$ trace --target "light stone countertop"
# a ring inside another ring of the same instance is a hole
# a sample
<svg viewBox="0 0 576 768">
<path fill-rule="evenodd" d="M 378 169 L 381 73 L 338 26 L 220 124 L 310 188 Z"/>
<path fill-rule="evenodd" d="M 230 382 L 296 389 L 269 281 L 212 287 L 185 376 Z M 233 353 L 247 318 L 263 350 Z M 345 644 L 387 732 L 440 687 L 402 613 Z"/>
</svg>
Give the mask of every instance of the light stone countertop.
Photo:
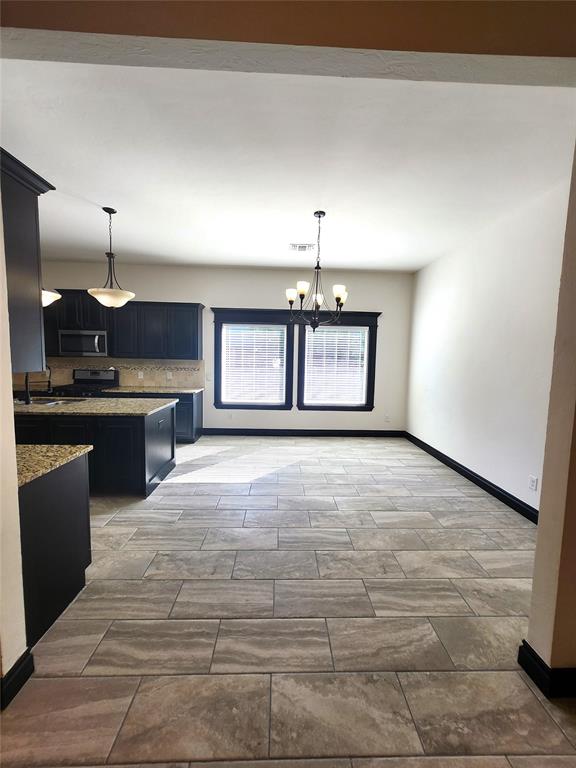
<svg viewBox="0 0 576 768">
<path fill-rule="evenodd" d="M 20 487 L 60 467 L 93 450 L 92 445 L 39 445 L 17 444 L 16 448 L 18 483 Z"/>
<path fill-rule="evenodd" d="M 169 387 L 150 385 L 142 385 L 140 386 L 121 386 L 103 389 L 103 393 L 150 394 L 196 394 L 204 391 L 204 388 L 195 388 L 177 387 L 173 386 Z"/>
<path fill-rule="evenodd" d="M 22 403 L 14 403 L 14 415 L 44 415 L 77 416 L 147 416 L 174 405 L 178 402 L 177 398 L 166 399 L 150 398 L 88 398 L 80 400 L 76 398 L 68 398 L 71 402 L 66 402 L 67 398 L 33 398 L 34 402 L 29 405 Z M 64 401 L 55 405 L 47 404 L 55 400 Z"/>
</svg>

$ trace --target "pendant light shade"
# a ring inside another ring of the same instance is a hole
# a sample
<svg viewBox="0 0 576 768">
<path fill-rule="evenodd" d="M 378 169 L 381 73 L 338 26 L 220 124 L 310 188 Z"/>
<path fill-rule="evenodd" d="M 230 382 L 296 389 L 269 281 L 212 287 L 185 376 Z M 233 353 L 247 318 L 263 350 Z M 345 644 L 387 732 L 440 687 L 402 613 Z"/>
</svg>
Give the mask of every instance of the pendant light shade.
<svg viewBox="0 0 576 768">
<path fill-rule="evenodd" d="M 104 207 L 103 210 L 109 217 L 109 251 L 105 253 L 108 260 L 108 273 L 105 285 L 101 288 L 91 288 L 86 291 L 104 306 L 110 308 L 118 308 L 123 306 L 129 301 L 135 298 L 135 293 L 121 288 L 116 277 L 115 268 L 115 255 L 112 250 L 112 217 L 117 211 L 109 207 Z"/>
<path fill-rule="evenodd" d="M 50 305 L 56 301 L 62 298 L 62 295 L 58 292 L 52 289 L 42 289 L 41 296 L 42 306 L 46 307 Z"/>
<path fill-rule="evenodd" d="M 86 291 L 103 305 L 109 308 L 118 308 L 123 306 L 129 301 L 135 297 L 135 293 L 127 290 L 110 288 L 93 288 Z"/>
</svg>

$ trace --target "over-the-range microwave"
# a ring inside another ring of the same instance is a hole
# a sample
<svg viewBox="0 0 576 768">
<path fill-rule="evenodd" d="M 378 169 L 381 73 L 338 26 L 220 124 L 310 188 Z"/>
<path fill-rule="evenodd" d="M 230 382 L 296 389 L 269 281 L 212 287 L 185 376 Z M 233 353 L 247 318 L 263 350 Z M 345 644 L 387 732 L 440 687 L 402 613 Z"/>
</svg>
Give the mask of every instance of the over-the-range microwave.
<svg viewBox="0 0 576 768">
<path fill-rule="evenodd" d="M 73 357 L 84 356 L 106 356 L 108 352 L 107 343 L 107 332 L 104 330 L 86 331 L 76 330 L 59 330 L 59 343 L 58 347 L 60 355 Z"/>
</svg>

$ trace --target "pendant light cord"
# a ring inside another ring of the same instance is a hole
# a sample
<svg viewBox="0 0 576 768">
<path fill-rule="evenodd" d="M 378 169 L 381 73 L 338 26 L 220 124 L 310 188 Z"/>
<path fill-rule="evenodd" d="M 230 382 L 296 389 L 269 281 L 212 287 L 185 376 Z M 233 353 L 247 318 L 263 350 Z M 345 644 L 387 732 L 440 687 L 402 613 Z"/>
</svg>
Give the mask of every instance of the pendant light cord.
<svg viewBox="0 0 576 768">
<path fill-rule="evenodd" d="M 112 214 L 108 212 L 109 218 L 109 252 L 112 252 Z"/>
</svg>

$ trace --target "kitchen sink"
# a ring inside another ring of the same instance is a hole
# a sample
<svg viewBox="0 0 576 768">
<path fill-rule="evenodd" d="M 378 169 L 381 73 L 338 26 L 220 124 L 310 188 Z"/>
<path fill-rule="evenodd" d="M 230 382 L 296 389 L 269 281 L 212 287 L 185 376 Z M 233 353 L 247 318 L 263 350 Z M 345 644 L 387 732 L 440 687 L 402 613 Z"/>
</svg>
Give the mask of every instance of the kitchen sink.
<svg viewBox="0 0 576 768">
<path fill-rule="evenodd" d="M 55 399 L 43 397 L 37 397 L 31 399 L 31 405 L 37 404 L 38 405 L 49 406 L 49 407 L 66 404 L 83 402 L 86 398 L 63 398 Z M 20 405 L 25 404 L 23 400 L 19 400 L 14 402 Z"/>
</svg>

